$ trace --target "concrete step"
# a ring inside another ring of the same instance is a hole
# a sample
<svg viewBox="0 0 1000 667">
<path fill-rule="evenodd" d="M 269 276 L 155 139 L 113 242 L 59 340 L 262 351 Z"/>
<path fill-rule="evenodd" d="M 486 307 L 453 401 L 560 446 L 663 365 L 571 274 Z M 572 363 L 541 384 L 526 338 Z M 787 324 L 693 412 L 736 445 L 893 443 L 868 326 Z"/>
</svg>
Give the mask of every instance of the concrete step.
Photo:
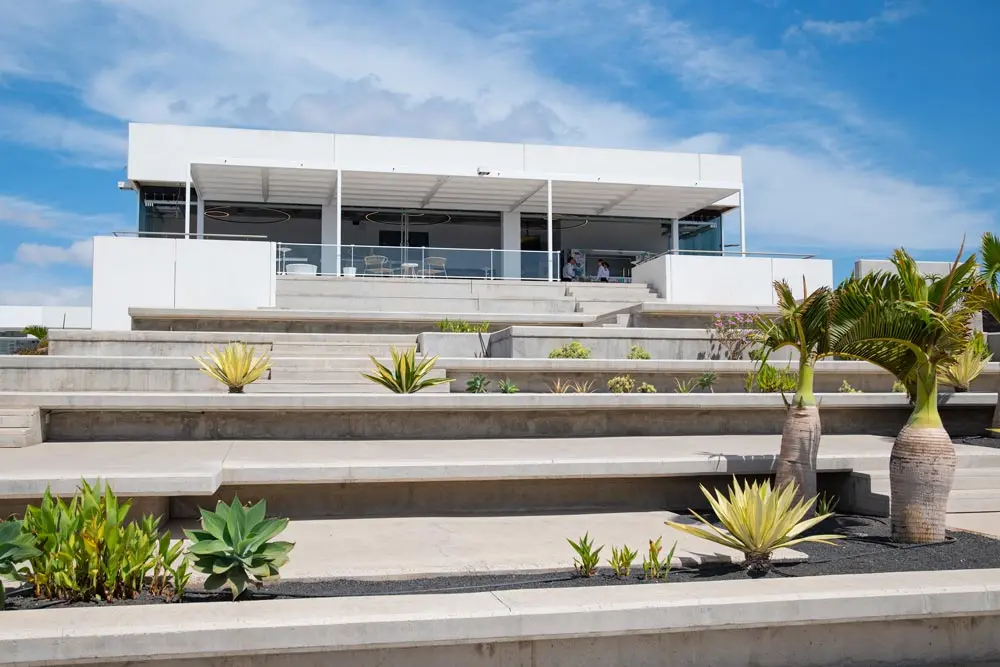
<svg viewBox="0 0 1000 667">
<path fill-rule="evenodd" d="M 350 279 L 327 277 L 281 277 L 277 279 L 277 297 L 304 296 L 389 297 L 428 298 L 507 298 L 534 299 L 557 298 L 565 296 L 565 287 L 560 283 L 495 280 L 491 281 L 451 279 L 406 279 L 364 278 Z"/>
<path fill-rule="evenodd" d="M 246 390 L 249 393 L 269 393 L 292 394 L 310 393 L 325 394 L 329 393 L 344 394 L 362 394 L 371 393 L 375 394 L 392 393 L 387 389 L 358 375 L 355 380 L 348 382 L 298 381 L 261 381 L 248 386 Z M 439 385 L 422 390 L 421 393 L 446 393 L 450 391 L 448 385 Z"/>
<path fill-rule="evenodd" d="M 271 353 L 272 358 L 318 357 L 349 358 L 363 358 L 370 355 L 380 358 L 389 358 L 393 346 L 398 350 L 403 350 L 409 347 L 416 347 L 415 339 L 401 345 L 338 343 L 275 343 L 272 348 Z"/>
<path fill-rule="evenodd" d="M 355 311 L 388 312 L 417 311 L 425 313 L 437 313 L 444 317 L 460 313 L 575 313 L 576 300 L 564 297 L 553 297 L 536 299 L 510 298 L 459 298 L 384 296 L 279 296 L 276 301 L 277 308 L 331 311 Z"/>
<path fill-rule="evenodd" d="M 588 301 L 580 300 L 577 304 L 577 312 L 592 314 L 598 315 L 615 311 L 635 305 L 643 301 L 643 299 L 637 299 L 634 301 Z"/>
<path fill-rule="evenodd" d="M 13 408 L 0 409 L 0 448 L 14 448 L 25 447 L 38 444 L 43 441 L 43 429 L 40 410 L 32 408 L 21 409 Z"/>
</svg>

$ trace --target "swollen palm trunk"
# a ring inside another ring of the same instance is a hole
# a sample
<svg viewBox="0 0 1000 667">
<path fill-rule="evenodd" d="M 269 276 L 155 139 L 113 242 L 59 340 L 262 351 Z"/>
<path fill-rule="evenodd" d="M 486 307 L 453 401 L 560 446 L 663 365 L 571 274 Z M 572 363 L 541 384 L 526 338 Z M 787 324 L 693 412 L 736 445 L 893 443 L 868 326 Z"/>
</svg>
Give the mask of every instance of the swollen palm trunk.
<svg viewBox="0 0 1000 667">
<path fill-rule="evenodd" d="M 988 432 L 990 436 L 996 438 L 1000 438 L 1000 399 L 995 408 L 992 423 L 992 429 Z"/>
<path fill-rule="evenodd" d="M 956 463 L 955 450 L 950 437 L 943 427 L 908 424 L 900 432 L 895 441 L 890 458 L 891 514 L 892 537 L 896 542 L 911 543 L 941 542 L 945 539 L 947 504 L 953 482 Z"/>
<path fill-rule="evenodd" d="M 796 484 L 795 501 L 815 497 L 817 493 L 816 470 L 817 456 L 821 432 L 821 422 L 818 409 L 815 405 L 799 407 L 794 404 L 788 408 L 782 434 L 781 445 L 776 473 L 775 488 L 780 488 L 790 482 Z"/>
</svg>

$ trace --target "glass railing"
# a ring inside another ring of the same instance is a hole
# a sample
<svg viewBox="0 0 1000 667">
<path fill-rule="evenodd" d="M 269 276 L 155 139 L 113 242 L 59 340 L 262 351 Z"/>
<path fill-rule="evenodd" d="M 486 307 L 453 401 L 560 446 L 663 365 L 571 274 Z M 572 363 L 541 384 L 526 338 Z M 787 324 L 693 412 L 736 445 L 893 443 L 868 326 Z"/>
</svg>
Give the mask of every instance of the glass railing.
<svg viewBox="0 0 1000 667">
<path fill-rule="evenodd" d="M 548 280 L 550 275 L 550 257 L 552 279 L 559 280 L 559 252 L 512 250 L 344 245 L 339 247 L 333 245 L 277 243 L 277 274 L 298 275 L 332 275 L 380 277 Z"/>
</svg>

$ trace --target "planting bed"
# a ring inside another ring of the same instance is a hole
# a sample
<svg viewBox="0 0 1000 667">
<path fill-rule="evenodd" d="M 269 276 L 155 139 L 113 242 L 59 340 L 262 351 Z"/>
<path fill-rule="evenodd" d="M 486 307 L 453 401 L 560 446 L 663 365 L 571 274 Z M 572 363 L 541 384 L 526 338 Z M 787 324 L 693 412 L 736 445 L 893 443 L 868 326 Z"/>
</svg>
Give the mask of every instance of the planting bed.
<svg viewBox="0 0 1000 667">
<path fill-rule="evenodd" d="M 893 544 L 890 540 L 887 519 L 839 515 L 814 530 L 818 532 L 835 532 L 848 536 L 835 546 L 810 543 L 797 545 L 795 549 L 809 555 L 809 561 L 799 563 L 776 564 L 766 578 L 778 578 L 875 573 L 991 569 L 1000 564 L 1000 540 L 965 531 L 951 531 L 946 543 L 915 546 Z M 521 589 L 638 585 L 655 585 L 665 583 L 644 581 L 641 569 L 642 545 L 629 545 L 641 552 L 628 578 L 617 578 L 605 565 L 595 577 L 585 578 L 570 572 L 572 552 L 567 544 L 567 572 L 531 572 L 492 575 L 480 574 L 413 579 L 285 581 L 268 585 L 248 596 L 248 600 L 262 600 L 331 597 L 464 593 Z M 715 565 L 695 569 L 675 568 L 667 575 L 666 583 L 747 580 L 747 574 L 736 565 Z M 28 592 L 8 589 L 7 610 L 100 606 L 108 603 L 72 603 L 36 599 Z M 184 603 L 217 602 L 232 599 L 226 590 L 207 592 L 193 584 L 184 596 Z M 115 605 L 163 604 L 164 599 L 145 595 L 134 600 L 118 601 Z M 610 543 L 602 553 L 602 565 L 610 552 Z M 711 550 L 715 545 L 705 542 L 705 550 Z"/>
</svg>

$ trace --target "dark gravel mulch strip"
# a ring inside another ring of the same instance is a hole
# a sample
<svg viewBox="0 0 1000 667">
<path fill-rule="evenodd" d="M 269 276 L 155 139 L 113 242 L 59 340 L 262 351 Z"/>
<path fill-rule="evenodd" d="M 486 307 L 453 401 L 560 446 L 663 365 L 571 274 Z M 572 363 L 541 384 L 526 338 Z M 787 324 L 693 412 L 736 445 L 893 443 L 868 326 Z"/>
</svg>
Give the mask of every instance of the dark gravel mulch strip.
<svg viewBox="0 0 1000 667">
<path fill-rule="evenodd" d="M 766 577 L 774 578 L 847 574 L 993 568 L 1000 567 L 1000 540 L 964 531 L 950 532 L 948 542 L 933 545 L 909 546 L 892 543 L 887 519 L 840 515 L 816 528 L 821 533 L 843 533 L 848 539 L 837 540 L 837 546 L 807 543 L 794 547 L 810 556 L 808 562 L 776 566 Z M 517 589 L 636 585 L 655 585 L 663 582 L 645 582 L 640 568 L 634 568 L 630 578 L 617 578 L 607 569 L 602 569 L 596 577 L 587 578 L 579 577 L 570 572 L 455 576 L 419 579 L 366 581 L 335 579 L 313 582 L 278 582 L 250 595 L 249 599 L 279 599 L 445 593 L 465 593 Z M 670 572 L 666 582 L 690 582 L 744 579 L 748 576 L 738 567 L 729 565 L 689 569 L 676 569 Z M 36 599 L 27 591 L 9 592 L 7 609 L 25 609 L 108 606 L 108 603 L 69 603 Z M 230 599 L 228 592 L 207 592 L 194 588 L 185 594 L 184 603 L 224 601 Z M 144 595 L 136 599 L 115 602 L 114 606 L 165 603 L 162 598 Z M 572 553 L 567 549 L 567 564 L 571 563 Z"/>
<path fill-rule="evenodd" d="M 970 437 L 956 438 L 952 440 L 956 444 L 964 444 L 991 448 L 1000 449 L 1000 438 L 996 438 L 987 436 L 968 436 Z"/>
</svg>

